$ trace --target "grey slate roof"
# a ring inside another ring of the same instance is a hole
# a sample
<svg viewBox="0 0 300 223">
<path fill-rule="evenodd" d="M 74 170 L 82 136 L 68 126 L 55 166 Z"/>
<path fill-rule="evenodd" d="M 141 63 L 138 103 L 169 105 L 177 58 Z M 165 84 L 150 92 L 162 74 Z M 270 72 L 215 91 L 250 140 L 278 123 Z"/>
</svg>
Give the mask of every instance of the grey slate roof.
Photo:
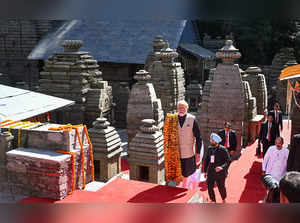
<svg viewBox="0 0 300 223">
<path fill-rule="evenodd" d="M 67 106 L 70 106 L 76 102 L 64 99 L 30 91 L 12 87 L 0 84 L 0 120 L 2 121 L 7 120 L 11 120 L 15 121 L 22 120 L 29 118 L 51 111 Z"/>
<path fill-rule="evenodd" d="M 184 43 L 182 43 L 178 46 L 180 47 L 184 50 L 192 54 L 197 57 L 206 58 L 215 58 L 216 56 L 216 54 L 211 51 L 200 46 L 196 44 Z"/>
<path fill-rule="evenodd" d="M 74 20 L 66 22 L 56 30 L 51 33 L 42 39 L 28 57 L 30 59 L 45 59 L 57 52 L 62 52 L 63 48 L 59 45 L 63 40 L 70 39 L 77 39 L 83 41 L 83 46 L 79 49 L 82 51 L 88 51 L 97 60 L 103 62 L 130 63 L 144 64 L 147 56 L 150 51 L 152 51 L 151 43 L 156 35 L 162 35 L 164 39 L 168 40 L 171 48 L 177 48 L 181 38 L 182 33 L 185 27 L 186 20 L 123 20 L 119 21 L 115 20 L 107 21 L 97 21 Z"/>
</svg>

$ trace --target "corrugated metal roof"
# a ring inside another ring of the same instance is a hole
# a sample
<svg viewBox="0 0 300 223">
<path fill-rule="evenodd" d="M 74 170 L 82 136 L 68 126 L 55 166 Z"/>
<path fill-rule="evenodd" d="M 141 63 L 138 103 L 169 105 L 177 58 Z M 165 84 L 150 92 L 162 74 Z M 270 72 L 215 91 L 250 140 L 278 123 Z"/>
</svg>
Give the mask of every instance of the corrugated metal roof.
<svg viewBox="0 0 300 223">
<path fill-rule="evenodd" d="M 185 50 L 189 52 L 197 57 L 206 58 L 215 58 L 216 56 L 216 54 L 211 51 L 200 46 L 196 44 L 182 43 L 178 46 Z"/>
<path fill-rule="evenodd" d="M 75 103 L 74 101 L 64 99 L 43 94 L 17 88 L 6 86 L 0 84 L 0 120 L 14 120 L 12 121 L 22 120 L 33 117 L 37 115 L 41 114 L 61 108 L 67 106 L 69 106 Z"/>
<path fill-rule="evenodd" d="M 28 57 L 28 59 L 46 59 L 55 53 L 64 51 L 60 44 L 63 40 L 72 39 L 83 40 L 83 45 L 80 50 L 90 52 L 93 57 L 97 60 L 103 62 L 129 63 L 144 64 L 148 53 L 152 51 L 151 43 L 157 35 L 162 35 L 164 40 L 168 40 L 171 48 L 177 48 L 186 24 L 186 20 L 125 20 L 119 21 L 115 20 L 109 21 L 98 21 L 72 20 L 65 23 L 57 29 L 42 39 Z"/>
</svg>

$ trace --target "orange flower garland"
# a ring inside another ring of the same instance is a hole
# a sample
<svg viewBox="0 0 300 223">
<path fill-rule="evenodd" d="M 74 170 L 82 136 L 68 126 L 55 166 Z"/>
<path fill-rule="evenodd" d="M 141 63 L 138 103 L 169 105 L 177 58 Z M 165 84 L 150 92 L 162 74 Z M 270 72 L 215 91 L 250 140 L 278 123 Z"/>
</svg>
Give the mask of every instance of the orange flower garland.
<svg viewBox="0 0 300 223">
<path fill-rule="evenodd" d="M 90 139 L 88 133 L 86 125 L 84 125 L 84 132 L 88 140 L 89 146 L 90 163 L 91 169 L 91 177 L 93 182 L 95 180 L 94 177 L 95 179 L 94 174 L 94 167 L 93 152 L 93 147 Z"/>
<path fill-rule="evenodd" d="M 72 188 L 70 192 L 68 193 L 71 194 L 72 194 L 75 189 L 76 177 L 75 161 L 75 156 L 74 152 L 70 152 L 59 150 L 55 151 L 58 153 L 66 154 L 70 154 L 72 157 Z"/>
<path fill-rule="evenodd" d="M 169 114 L 168 112 L 166 119 L 164 123 L 164 130 L 163 128 L 164 136 L 164 142 L 165 164 L 165 180 L 168 181 L 173 181 L 180 182 L 182 179 L 181 170 L 180 155 L 179 150 L 178 129 L 178 114 Z"/>
</svg>

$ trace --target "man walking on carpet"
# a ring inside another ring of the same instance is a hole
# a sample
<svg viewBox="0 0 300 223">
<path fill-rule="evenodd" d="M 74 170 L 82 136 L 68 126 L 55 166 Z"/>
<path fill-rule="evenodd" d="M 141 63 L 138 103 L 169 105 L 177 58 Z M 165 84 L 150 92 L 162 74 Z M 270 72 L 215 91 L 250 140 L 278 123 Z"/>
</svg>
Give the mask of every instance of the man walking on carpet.
<svg viewBox="0 0 300 223">
<path fill-rule="evenodd" d="M 231 123 L 229 122 L 225 122 L 224 125 L 224 129 L 219 131 L 218 134 L 222 139 L 220 145 L 224 146 L 228 151 L 230 155 L 231 161 L 233 160 L 233 157 L 236 151 L 237 145 L 237 140 L 236 136 L 235 131 L 231 130 Z"/>
<path fill-rule="evenodd" d="M 180 159 L 182 175 L 182 183 L 184 188 L 188 188 L 189 180 L 190 176 L 196 171 L 197 165 L 199 165 L 202 158 L 200 156 L 202 144 L 202 139 L 200 135 L 199 125 L 195 117 L 189 113 L 187 113 L 189 105 L 184 100 L 178 101 L 178 137 L 179 145 Z M 196 138 L 196 153 L 194 148 L 195 142 Z"/>
<path fill-rule="evenodd" d="M 281 112 L 280 107 L 278 103 L 275 103 L 274 106 L 274 110 L 270 111 L 270 113 L 273 117 L 273 123 L 275 124 L 276 130 L 276 137 L 279 137 L 280 135 L 280 133 L 283 129 L 282 110 Z"/>
<path fill-rule="evenodd" d="M 226 148 L 221 145 L 220 144 L 222 140 L 220 136 L 214 133 L 212 133 L 210 137 L 210 141 L 211 145 L 208 149 L 208 153 L 204 163 L 204 170 L 205 176 L 207 179 L 208 192 L 211 202 L 216 202 L 215 194 L 214 189 L 215 182 L 217 183 L 218 189 L 222 198 L 224 204 L 226 202 L 227 192 L 226 193 L 225 181 L 228 174 L 228 166 L 230 162 L 230 157 L 228 152 Z"/>
<path fill-rule="evenodd" d="M 265 155 L 262 166 L 262 171 L 263 176 L 262 177 L 262 181 L 265 185 L 269 191 L 266 201 L 268 201 L 268 202 L 274 199 L 270 199 L 274 197 L 275 197 L 274 193 L 277 193 L 277 202 L 279 202 L 279 192 L 278 190 L 279 182 L 283 177 L 286 173 L 287 169 L 287 162 L 289 154 L 289 150 L 288 149 L 283 147 L 283 145 L 284 141 L 282 137 L 277 137 L 275 141 L 275 145 L 274 146 L 270 146 L 268 150 Z"/>
<path fill-rule="evenodd" d="M 261 124 L 260 132 L 259 137 L 259 143 L 260 141 L 263 145 L 263 157 L 264 157 L 267 151 L 270 146 L 275 144 L 276 132 L 276 126 L 273 122 L 273 118 L 272 114 L 269 113 L 267 119 L 267 121 Z"/>
</svg>

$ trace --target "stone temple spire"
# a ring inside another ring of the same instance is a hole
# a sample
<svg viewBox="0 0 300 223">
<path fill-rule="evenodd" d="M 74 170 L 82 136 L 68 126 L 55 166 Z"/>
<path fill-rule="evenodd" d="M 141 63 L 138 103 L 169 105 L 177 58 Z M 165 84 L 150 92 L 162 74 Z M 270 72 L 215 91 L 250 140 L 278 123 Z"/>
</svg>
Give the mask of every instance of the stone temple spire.
<svg viewBox="0 0 300 223">
<path fill-rule="evenodd" d="M 239 59 L 241 56 L 241 54 L 238 49 L 236 49 L 233 45 L 233 41 L 231 40 L 226 40 L 225 45 L 224 47 L 217 51 L 219 52 L 216 53 L 216 57 L 223 60 L 223 64 L 233 64 L 235 60 Z"/>
<path fill-rule="evenodd" d="M 81 47 L 82 47 L 83 43 L 81 40 L 67 40 L 63 41 L 61 45 L 64 49 L 64 52 L 78 52 Z"/>
</svg>

